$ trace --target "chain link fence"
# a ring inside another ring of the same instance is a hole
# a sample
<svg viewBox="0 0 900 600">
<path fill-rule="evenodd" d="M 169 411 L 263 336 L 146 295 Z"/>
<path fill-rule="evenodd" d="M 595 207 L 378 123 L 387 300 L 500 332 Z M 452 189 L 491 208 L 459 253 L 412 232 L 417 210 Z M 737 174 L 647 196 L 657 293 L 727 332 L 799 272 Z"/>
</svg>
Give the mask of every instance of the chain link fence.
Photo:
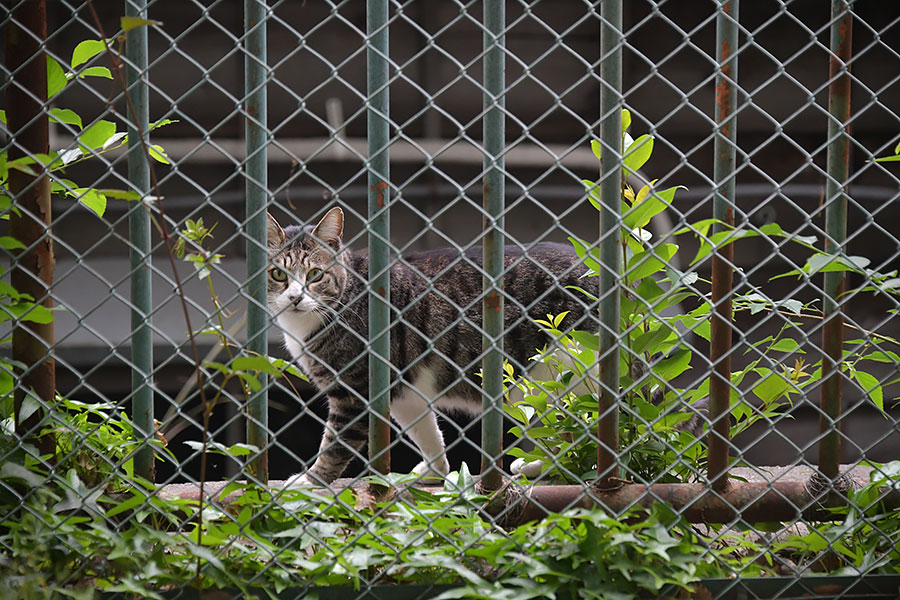
<svg viewBox="0 0 900 600">
<path fill-rule="evenodd" d="M 609 597 L 676 596 L 684 586 L 699 597 L 895 596 L 898 589 L 898 319 L 898 142 L 900 138 L 900 7 L 875 2 L 656 2 L 258 1 L 24 1 L 2 7 L 4 87 L 0 199 L 9 234 L 0 240 L 9 260 L 3 285 L 2 436 L 0 557 L 7 593 L 24 597 L 105 591 L 184 596 L 187 583 L 297 598 L 309 593 L 544 597 L 566 592 Z"/>
</svg>

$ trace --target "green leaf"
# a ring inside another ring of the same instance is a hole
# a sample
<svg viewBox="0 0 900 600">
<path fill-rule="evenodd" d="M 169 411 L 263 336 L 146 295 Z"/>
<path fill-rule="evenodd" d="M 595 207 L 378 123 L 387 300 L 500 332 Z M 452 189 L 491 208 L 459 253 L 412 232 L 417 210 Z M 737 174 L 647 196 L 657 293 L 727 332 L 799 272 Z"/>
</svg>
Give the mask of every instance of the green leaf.
<svg viewBox="0 0 900 600">
<path fill-rule="evenodd" d="M 116 132 L 116 124 L 110 121 L 101 119 L 84 130 L 79 137 L 79 143 L 88 150 L 93 150 L 103 147 L 107 142 Z"/>
<path fill-rule="evenodd" d="M 645 227 L 650 221 L 652 217 L 664 211 L 670 206 L 674 199 L 675 193 L 680 189 L 687 189 L 683 186 L 677 186 L 658 192 L 651 192 L 643 201 L 635 206 L 624 214 L 623 225 L 626 229 L 631 230 Z"/>
<path fill-rule="evenodd" d="M 78 199 L 78 201 L 91 210 L 100 218 L 104 215 L 107 205 L 107 201 L 106 196 L 96 189 L 90 188 L 76 188 L 74 192 Z"/>
<path fill-rule="evenodd" d="M 0 480 L 15 479 L 23 481 L 31 488 L 35 488 L 47 483 L 43 477 L 22 465 L 12 462 L 4 462 L 0 468 Z"/>
<path fill-rule="evenodd" d="M 88 67 L 79 73 L 79 78 L 90 77 L 99 77 L 109 79 L 113 79 L 113 75 L 107 67 L 99 66 L 91 66 L 93 67 Z"/>
<path fill-rule="evenodd" d="M 653 144 L 653 138 L 648 134 L 644 134 L 632 142 L 624 152 L 623 167 L 626 173 L 632 173 L 637 171 L 645 164 L 652 154 Z"/>
<path fill-rule="evenodd" d="M 271 375 L 275 377 L 280 377 L 283 373 L 272 365 L 268 358 L 264 356 L 243 356 L 234 359 L 231 364 L 231 368 L 236 371 L 246 371 L 263 372 Z"/>
<path fill-rule="evenodd" d="M 599 349 L 599 335 L 581 331 L 572 331 L 570 335 L 576 342 L 588 349 L 596 351 Z"/>
<path fill-rule="evenodd" d="M 854 271 L 858 273 L 865 274 L 864 270 L 870 262 L 868 258 L 857 256 L 849 256 L 845 257 L 841 256 L 826 254 L 818 254 L 810 257 L 804 267 L 804 271 L 811 275 L 818 272 Z"/>
<path fill-rule="evenodd" d="M 595 139 L 591 139 L 591 148 L 593 153 L 598 160 L 602 160 L 601 151 L 602 153 L 602 147 L 600 141 Z"/>
<path fill-rule="evenodd" d="M 664 269 L 670 259 L 674 256 L 678 249 L 677 244 L 663 244 L 634 255 L 628 262 L 626 269 L 626 274 L 630 281 L 638 281 L 655 273 Z"/>
<path fill-rule="evenodd" d="M 603 210 L 599 187 L 595 182 L 585 179 L 582 182 L 588 195 L 588 199 L 591 204 L 596 210 L 601 211 Z"/>
<path fill-rule="evenodd" d="M 884 406 L 883 389 L 878 379 L 871 374 L 853 369 L 851 375 L 870 398 L 875 405 L 879 410 L 884 411 Z"/>
<path fill-rule="evenodd" d="M 51 121 L 77 126 L 79 130 L 83 128 L 82 121 L 80 116 L 72 110 L 68 109 L 53 108 L 49 110 L 49 114 Z"/>
<path fill-rule="evenodd" d="M 768 404 L 779 398 L 785 396 L 792 388 L 792 384 L 785 378 L 779 374 L 762 368 L 760 371 L 766 375 L 752 388 L 752 392 L 761 399 L 764 403 Z"/>
<path fill-rule="evenodd" d="M 100 53 L 105 51 L 107 47 L 105 42 L 100 40 L 84 40 L 77 45 L 73 51 L 71 62 L 71 69 L 74 70 L 80 65 L 85 63 Z"/>
<path fill-rule="evenodd" d="M 636 289 L 636 293 L 645 301 L 652 304 L 655 299 L 661 296 L 665 293 L 655 280 L 651 278 L 644 278 Z"/>
<path fill-rule="evenodd" d="M 7 250 L 25 249 L 25 246 L 22 242 L 15 238 L 10 236 L 0 236 L 0 248 Z"/>
<path fill-rule="evenodd" d="M 0 313 L 5 313 L 15 319 L 43 324 L 51 323 L 54 319 L 53 312 L 45 306 L 28 301 L 13 302 L 15 303 L 0 304 Z"/>
<path fill-rule="evenodd" d="M 117 500 L 117 504 L 106 512 L 106 517 L 111 518 L 124 512 L 129 511 L 137 507 L 142 507 L 147 503 L 148 499 L 147 495 L 138 490 L 132 490 L 132 497 L 126 500 Z"/>
<path fill-rule="evenodd" d="M 632 346 L 632 350 L 636 353 L 648 352 L 654 354 L 659 351 L 658 345 L 676 334 L 663 324 L 654 331 L 650 331 L 642 334 L 635 340 Z"/>
<path fill-rule="evenodd" d="M 599 261 L 599 248 L 591 248 L 589 253 L 586 242 L 570 236 L 568 239 L 572 243 L 577 255 L 581 258 L 586 266 L 596 273 L 600 274 L 603 270 L 601 263 Z M 591 255 L 595 257 L 594 259 Z"/>
<path fill-rule="evenodd" d="M 162 25 L 162 22 L 154 20 L 128 16 L 123 16 L 120 20 L 122 31 L 125 33 L 138 27 L 147 26 L 157 26 Z"/>
<path fill-rule="evenodd" d="M 160 119 L 162 120 L 151 122 L 149 124 L 149 130 L 154 130 L 166 126 L 170 124 L 178 123 L 180 121 L 176 119 Z"/>
<path fill-rule="evenodd" d="M 7 124 L 7 120 L 6 111 L 2 109 L 0 109 L 0 123 L 2 123 L 5 125 Z"/>
<path fill-rule="evenodd" d="M 151 157 L 157 161 L 164 164 L 171 164 L 162 146 L 156 145 L 151 145 L 148 147 L 148 151 Z"/>
<path fill-rule="evenodd" d="M 799 351 L 800 344 L 793 338 L 784 338 L 778 340 L 769 347 L 768 350 L 772 351 L 790 353 L 795 353 Z"/>
<path fill-rule="evenodd" d="M 136 191 L 132 190 L 108 189 L 98 189 L 97 191 L 107 197 L 121 200 L 132 201 L 140 201 L 142 195 Z"/>
<path fill-rule="evenodd" d="M 652 367 L 653 373 L 663 381 L 670 381 L 690 368 L 690 361 L 693 353 L 690 350 L 682 348 Z"/>
<path fill-rule="evenodd" d="M 626 109 L 622 109 L 621 113 L 621 117 L 622 131 L 623 136 L 632 123 L 632 120 L 630 111 Z M 897 151 L 900 152 L 900 150 Z"/>
<path fill-rule="evenodd" d="M 268 357 L 268 359 L 274 367 L 281 371 L 295 376 L 303 380 L 308 381 L 308 378 L 292 363 L 283 359 Z"/>
<path fill-rule="evenodd" d="M 696 255 L 690 264 L 695 264 L 710 254 L 715 250 L 721 249 L 738 240 L 758 236 L 760 232 L 740 228 L 736 229 L 730 228 L 724 231 L 720 231 L 708 236 L 708 240 L 704 238 Z"/>
<path fill-rule="evenodd" d="M 900 155 L 895 155 L 891 156 L 883 157 L 875 159 L 875 162 L 893 162 L 900 161 Z"/>
<path fill-rule="evenodd" d="M 875 351 L 861 357 L 862 360 L 871 360 L 876 362 L 900 364 L 900 355 L 897 354 L 891 351 Z"/>
<path fill-rule="evenodd" d="M 534 412 L 529 406 L 524 406 L 512 405 L 505 402 L 503 404 L 503 411 L 513 419 L 518 422 L 527 424 Z M 528 409 L 528 413 L 524 412 Z"/>
<path fill-rule="evenodd" d="M 47 63 L 47 95 L 48 99 L 52 99 L 57 94 L 64 89 L 68 81 L 66 74 L 62 66 L 53 58 L 47 55 L 46 59 Z"/>
<path fill-rule="evenodd" d="M 850 271 L 866 275 L 865 269 L 870 263 L 870 259 L 860 256 L 843 256 L 821 253 L 817 253 L 810 257 L 804 266 L 799 270 L 792 270 L 773 277 L 769 280 L 771 281 L 796 274 L 799 278 L 804 274 L 811 276 L 817 273 Z"/>
<path fill-rule="evenodd" d="M 815 245 L 817 239 L 816 235 L 802 236 L 794 234 L 789 234 L 782 229 L 777 223 L 769 223 L 759 227 L 760 233 L 772 237 L 779 237 L 786 238 L 807 248 L 818 253 L 819 249 Z"/>
</svg>

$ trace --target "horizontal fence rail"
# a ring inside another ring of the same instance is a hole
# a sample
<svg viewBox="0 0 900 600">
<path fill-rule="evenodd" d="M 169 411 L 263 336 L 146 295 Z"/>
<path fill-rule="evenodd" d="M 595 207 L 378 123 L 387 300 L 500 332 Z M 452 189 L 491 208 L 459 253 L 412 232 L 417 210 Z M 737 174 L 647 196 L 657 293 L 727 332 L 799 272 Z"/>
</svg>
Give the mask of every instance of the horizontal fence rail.
<svg viewBox="0 0 900 600">
<path fill-rule="evenodd" d="M 0 182 L 1 247 L 8 257 L 0 284 L 0 596 L 103 591 L 166 595 L 211 588 L 362 597 L 389 589 L 416 597 L 478 597 L 499 594 L 739 597 L 756 589 L 780 598 L 801 590 L 847 598 L 855 587 L 835 575 L 855 574 L 873 591 L 899 572 L 900 239 L 896 226 L 900 152 L 900 8 L 833 0 L 829 8 L 791 1 L 766 6 L 722 0 L 708 6 L 616 0 L 458 3 L 424 1 L 183 3 L 149 0 L 74 4 L 21 0 L 0 8 L 4 39 Z"/>
</svg>

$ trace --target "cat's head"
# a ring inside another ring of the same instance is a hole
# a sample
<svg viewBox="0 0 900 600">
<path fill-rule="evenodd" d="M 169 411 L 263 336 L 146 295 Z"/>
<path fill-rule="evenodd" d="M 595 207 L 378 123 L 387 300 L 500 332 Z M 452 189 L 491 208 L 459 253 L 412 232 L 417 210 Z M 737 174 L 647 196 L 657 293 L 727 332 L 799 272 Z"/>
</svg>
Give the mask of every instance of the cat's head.
<svg viewBox="0 0 900 600">
<path fill-rule="evenodd" d="M 338 206 L 328 211 L 315 227 L 304 227 L 290 226 L 283 229 L 272 215 L 268 215 L 267 237 L 269 257 L 268 280 L 268 306 L 273 315 L 280 320 L 307 315 L 325 316 L 329 311 L 338 308 L 337 303 L 347 282 L 348 270 L 341 260 L 343 250 L 342 243 L 344 215 Z"/>
</svg>

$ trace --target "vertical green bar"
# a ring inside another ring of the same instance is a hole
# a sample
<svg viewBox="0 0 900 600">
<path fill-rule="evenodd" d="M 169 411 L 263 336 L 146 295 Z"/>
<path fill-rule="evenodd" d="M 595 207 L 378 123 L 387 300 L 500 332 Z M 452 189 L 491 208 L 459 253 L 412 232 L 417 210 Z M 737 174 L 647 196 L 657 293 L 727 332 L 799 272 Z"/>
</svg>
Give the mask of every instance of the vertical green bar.
<svg viewBox="0 0 900 600">
<path fill-rule="evenodd" d="M 504 303 L 502 294 L 504 261 L 505 162 L 503 155 L 505 147 L 505 53 L 505 0 L 485 0 L 483 12 L 484 20 L 484 107 L 483 130 L 484 145 L 483 206 L 484 210 L 483 281 L 484 296 L 483 301 L 483 396 L 481 486 L 486 490 L 497 490 L 502 484 L 502 472 L 498 463 L 501 459 L 503 437 L 502 433 Z"/>
<path fill-rule="evenodd" d="M 617 477 L 618 421 L 617 399 L 620 383 L 619 379 L 620 359 L 619 347 L 620 315 L 620 294 L 619 281 L 622 262 L 621 237 L 621 219 L 623 135 L 621 117 L 622 101 L 622 0 L 604 0 L 601 4 L 601 52 L 600 61 L 601 92 L 600 105 L 601 112 L 600 133 L 601 155 L 600 191 L 603 210 L 600 215 L 600 251 L 603 267 L 599 284 L 600 299 L 599 364 L 599 376 L 600 386 L 598 436 L 598 485 L 602 488 L 615 487 L 613 479 Z"/>
<path fill-rule="evenodd" d="M 384 474 L 390 472 L 390 421 L 389 412 L 390 390 L 390 297 L 389 274 L 390 247 L 389 194 L 389 152 L 390 124 L 389 119 L 388 0 L 367 0 L 367 55 L 368 177 L 369 329 L 370 350 L 369 359 L 369 465 L 373 471 Z"/>
<path fill-rule="evenodd" d="M 151 318 L 152 305 L 150 260 L 151 226 L 149 214 L 142 202 L 132 206 L 128 214 L 130 250 L 131 335 L 132 415 L 136 434 L 144 442 L 135 455 L 134 464 L 135 474 L 154 482 L 155 475 L 153 448 L 146 442 L 154 437 L 154 409 L 152 384 L 153 356 Z M 137 27 L 127 33 L 125 48 L 126 56 L 126 85 L 135 114 L 128 114 L 128 176 L 131 187 L 144 198 L 150 193 L 149 167 L 140 135 L 149 135 L 149 97 L 146 76 L 148 61 L 148 27 Z M 147 18 L 146 0 L 125 0 L 125 16 Z"/>
<path fill-rule="evenodd" d="M 267 355 L 267 272 L 266 209 L 268 197 L 267 186 L 267 109 L 266 80 L 267 76 L 266 25 L 267 6 L 265 0 L 245 0 L 245 35 L 244 42 L 245 62 L 246 184 L 246 210 L 245 233 L 247 241 L 247 351 L 261 355 Z M 251 394 L 248 405 L 247 439 L 250 444 L 262 450 L 250 463 L 251 474 L 262 483 L 268 482 L 267 446 L 268 442 L 267 375 L 259 373 L 261 389 Z"/>
<path fill-rule="evenodd" d="M 708 478 L 715 489 L 721 491 L 727 484 L 727 470 L 729 454 L 732 330 L 733 245 L 729 244 L 714 253 L 712 261 L 712 289 L 713 315 L 710 339 L 710 359 L 713 370 L 710 376 L 710 417 L 712 424 L 709 434 Z M 737 77 L 737 57 L 734 53 L 738 43 L 738 0 L 719 0 L 717 8 L 717 64 L 715 106 L 714 169 L 715 192 L 714 199 L 714 217 L 726 225 L 715 223 L 713 227 L 714 234 L 729 229 L 734 226 L 735 180 Z"/>
<path fill-rule="evenodd" d="M 843 251 L 846 238 L 848 201 L 845 189 L 849 175 L 850 140 L 847 130 L 850 114 L 850 85 L 849 66 L 852 44 L 852 16 L 845 1 L 832 0 L 830 42 L 830 69 L 828 142 L 826 164 L 827 173 L 826 196 L 825 253 L 840 255 Z M 820 431 L 822 435 L 819 445 L 819 473 L 830 480 L 839 476 L 840 451 L 840 433 L 838 421 L 840 416 L 842 399 L 840 363 L 842 357 L 843 335 L 843 315 L 838 301 L 846 287 L 845 271 L 824 273 L 822 371 Z"/>
</svg>

